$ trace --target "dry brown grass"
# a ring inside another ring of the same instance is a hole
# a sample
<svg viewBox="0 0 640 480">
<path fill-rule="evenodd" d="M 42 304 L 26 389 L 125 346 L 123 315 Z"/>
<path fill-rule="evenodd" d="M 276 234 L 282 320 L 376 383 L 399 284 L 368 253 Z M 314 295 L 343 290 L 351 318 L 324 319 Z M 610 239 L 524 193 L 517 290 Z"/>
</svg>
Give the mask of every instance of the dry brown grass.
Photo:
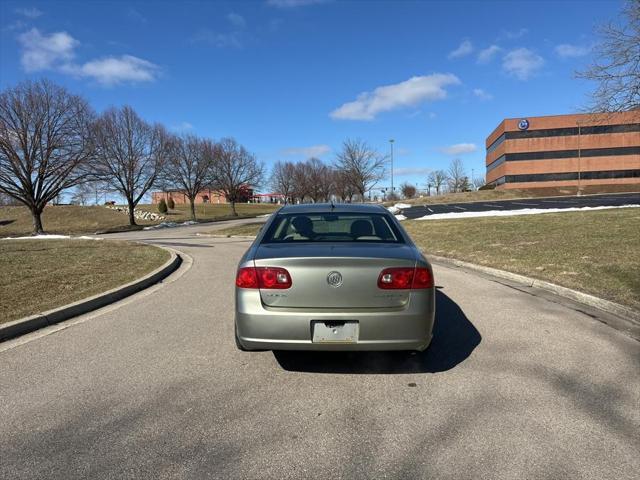
<svg viewBox="0 0 640 480">
<path fill-rule="evenodd" d="M 233 217 L 230 204 L 204 204 L 196 205 L 196 214 L 198 222 L 216 221 L 228 219 L 253 217 L 273 212 L 281 206 L 273 204 L 252 204 L 238 203 L 236 209 L 239 217 Z M 190 220 L 190 211 L 188 205 L 176 205 L 176 208 L 170 211 L 166 215 L 166 221 L 179 222 Z M 158 213 L 157 205 L 147 205 L 138 205 L 139 209 Z"/>
<path fill-rule="evenodd" d="M 0 240 L 0 323 L 13 320 L 61 306 L 105 291 L 141 277 L 165 263 L 169 258 L 169 253 L 162 249 L 148 245 L 114 241 L 76 240 L 37 240 Z"/>
<path fill-rule="evenodd" d="M 45 208 L 42 218 L 45 231 L 49 233 L 73 235 L 87 233 L 93 234 L 99 231 L 114 229 L 128 229 L 128 216 L 121 212 L 114 211 L 102 206 L 51 206 Z M 19 236 L 26 236 L 32 234 L 32 218 L 28 208 L 20 206 L 2 206 L 0 210 L 0 237 Z M 153 222 L 137 221 L 141 225 L 146 225 Z"/>
<path fill-rule="evenodd" d="M 599 211 L 544 214 L 525 216 L 476 218 L 448 220 L 406 221 L 402 224 L 425 253 L 448 257 L 509 271 L 548 281 L 620 303 L 640 310 L 640 208 L 630 208 Z"/>
<path fill-rule="evenodd" d="M 232 226 L 220 229 L 214 230 L 208 233 L 213 235 L 232 236 L 249 236 L 251 237 L 256 236 L 261 227 L 264 225 L 264 221 L 260 223 L 247 223 L 245 224 Z"/>
</svg>

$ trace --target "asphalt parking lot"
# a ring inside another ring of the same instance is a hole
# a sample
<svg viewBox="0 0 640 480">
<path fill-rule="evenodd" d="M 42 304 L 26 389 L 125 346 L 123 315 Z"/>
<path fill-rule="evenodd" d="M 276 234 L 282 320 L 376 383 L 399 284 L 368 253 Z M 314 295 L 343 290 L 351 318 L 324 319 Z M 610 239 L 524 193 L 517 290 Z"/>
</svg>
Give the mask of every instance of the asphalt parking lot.
<svg viewBox="0 0 640 480">
<path fill-rule="evenodd" d="M 460 270 L 436 266 L 437 312 L 435 339 L 429 351 L 417 355 L 378 353 L 350 354 L 238 352 L 233 342 L 233 286 L 236 263 L 249 244 L 247 240 L 195 236 L 202 226 L 115 235 L 111 237 L 142 240 L 177 249 L 190 257 L 165 284 L 88 315 L 0 344 L 0 478 L 32 478 L 458 478 L 576 478 L 636 479 L 640 468 L 640 343 L 574 308 Z"/>
<path fill-rule="evenodd" d="M 408 218 L 413 219 L 435 214 L 446 213 L 477 212 L 496 210 L 546 209 L 565 208 L 597 207 L 602 206 L 618 206 L 630 204 L 640 204 L 640 193 L 624 193 L 622 194 L 612 194 L 558 197 L 538 198 L 529 198 L 517 200 L 508 200 L 466 203 L 456 203 L 425 205 L 418 205 L 402 210 L 402 214 Z"/>
</svg>

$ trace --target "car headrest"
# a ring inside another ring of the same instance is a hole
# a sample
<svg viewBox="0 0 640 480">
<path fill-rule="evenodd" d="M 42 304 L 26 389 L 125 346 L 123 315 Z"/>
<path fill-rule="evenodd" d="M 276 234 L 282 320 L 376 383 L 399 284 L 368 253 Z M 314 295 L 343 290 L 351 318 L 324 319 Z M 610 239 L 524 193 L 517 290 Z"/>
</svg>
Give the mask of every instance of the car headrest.
<svg viewBox="0 0 640 480">
<path fill-rule="evenodd" d="M 354 238 L 365 236 L 371 236 L 373 232 L 373 228 L 370 222 L 365 220 L 357 220 L 352 223 L 350 230 L 351 234 Z"/>
</svg>

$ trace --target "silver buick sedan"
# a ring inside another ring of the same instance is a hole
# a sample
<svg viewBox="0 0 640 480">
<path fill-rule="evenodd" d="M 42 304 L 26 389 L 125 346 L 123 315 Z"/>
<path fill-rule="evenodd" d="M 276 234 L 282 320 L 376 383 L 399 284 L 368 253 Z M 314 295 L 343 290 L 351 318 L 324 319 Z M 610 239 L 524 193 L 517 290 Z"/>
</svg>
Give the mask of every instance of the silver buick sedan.
<svg viewBox="0 0 640 480">
<path fill-rule="evenodd" d="M 425 350 L 431 342 L 435 310 L 435 292 L 432 268 L 395 217 L 382 206 L 345 204 L 286 205 L 271 216 L 239 263 L 236 278 L 235 298 L 236 302 L 235 327 L 236 346 L 241 350 Z"/>
</svg>

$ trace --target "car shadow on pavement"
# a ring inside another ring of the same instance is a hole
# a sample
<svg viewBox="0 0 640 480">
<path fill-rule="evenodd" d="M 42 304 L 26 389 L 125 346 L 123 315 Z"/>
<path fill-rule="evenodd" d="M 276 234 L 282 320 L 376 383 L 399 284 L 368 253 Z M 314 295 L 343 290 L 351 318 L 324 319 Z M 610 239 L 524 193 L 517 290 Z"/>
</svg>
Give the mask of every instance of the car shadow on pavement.
<svg viewBox="0 0 640 480">
<path fill-rule="evenodd" d="M 289 371 L 317 373 L 374 374 L 431 373 L 443 372 L 452 369 L 469 357 L 472 352 L 481 341 L 481 335 L 457 304 L 441 291 L 436 291 L 436 317 L 432 343 L 425 352 L 316 352 L 294 351 L 274 351 L 274 356 L 282 368 Z"/>
</svg>

